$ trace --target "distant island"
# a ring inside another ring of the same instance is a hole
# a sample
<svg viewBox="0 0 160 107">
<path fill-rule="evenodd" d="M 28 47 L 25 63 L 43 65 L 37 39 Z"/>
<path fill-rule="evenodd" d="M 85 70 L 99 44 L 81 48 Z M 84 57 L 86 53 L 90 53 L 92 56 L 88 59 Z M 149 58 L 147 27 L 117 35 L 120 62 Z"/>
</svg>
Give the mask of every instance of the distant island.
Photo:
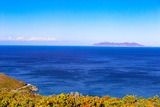
<svg viewBox="0 0 160 107">
<path fill-rule="evenodd" d="M 138 43 L 132 42 L 133 43 L 127 42 L 120 43 L 112 42 L 102 42 L 93 44 L 95 46 L 103 46 L 116 47 L 143 47 L 144 45 Z"/>
</svg>

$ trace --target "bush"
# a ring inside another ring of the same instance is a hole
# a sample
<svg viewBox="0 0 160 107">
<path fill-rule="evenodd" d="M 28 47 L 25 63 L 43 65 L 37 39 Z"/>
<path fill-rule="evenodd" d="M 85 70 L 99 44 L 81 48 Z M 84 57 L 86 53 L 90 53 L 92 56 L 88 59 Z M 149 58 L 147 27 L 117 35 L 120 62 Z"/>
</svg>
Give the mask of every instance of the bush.
<svg viewBox="0 0 160 107">
<path fill-rule="evenodd" d="M 44 96 L 37 94 L 25 91 L 16 92 L 5 90 L 1 90 L 0 93 L 0 107 L 160 107 L 160 98 L 157 96 L 156 96 L 152 98 L 142 98 L 134 96 L 126 96 L 122 98 L 114 98 L 107 96 L 102 97 L 94 96 L 83 96 L 79 94 L 62 94 L 51 96 Z"/>
</svg>

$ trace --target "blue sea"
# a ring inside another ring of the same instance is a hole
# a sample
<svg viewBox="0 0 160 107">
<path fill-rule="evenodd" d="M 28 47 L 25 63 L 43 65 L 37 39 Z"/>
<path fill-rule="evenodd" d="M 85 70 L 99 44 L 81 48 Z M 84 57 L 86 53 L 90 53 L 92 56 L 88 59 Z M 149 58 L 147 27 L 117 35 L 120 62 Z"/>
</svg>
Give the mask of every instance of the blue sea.
<svg viewBox="0 0 160 107">
<path fill-rule="evenodd" d="M 57 94 L 62 93 L 79 92 L 85 95 L 101 96 L 108 95 L 116 97 L 121 97 L 128 94 L 146 97 L 149 97 L 155 95 L 160 95 L 160 48 L 149 48 L 145 47 L 143 48 L 111 47 L 96 47 L 64 46 L 0 46 L 0 70 L 1 72 L 18 79 L 34 85 L 39 88 L 39 93 L 45 95 Z"/>
</svg>

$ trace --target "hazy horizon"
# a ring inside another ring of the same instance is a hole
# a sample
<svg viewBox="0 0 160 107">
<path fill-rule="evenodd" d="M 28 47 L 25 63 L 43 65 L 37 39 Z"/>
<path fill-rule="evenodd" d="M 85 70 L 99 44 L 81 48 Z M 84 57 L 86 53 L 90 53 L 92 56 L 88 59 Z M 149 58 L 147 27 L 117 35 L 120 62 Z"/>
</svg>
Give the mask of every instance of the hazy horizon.
<svg viewBox="0 0 160 107">
<path fill-rule="evenodd" d="M 4 1 L 0 1 L 0 45 L 65 45 L 70 45 L 74 46 L 78 45 L 87 46 L 95 43 L 102 42 L 134 42 L 142 44 L 146 46 L 160 46 L 160 0 L 98 0 L 83 0 L 79 1 L 69 0 L 44 0 L 46 1 L 32 0 L 25 1 L 17 0 L 6 0 Z"/>
</svg>

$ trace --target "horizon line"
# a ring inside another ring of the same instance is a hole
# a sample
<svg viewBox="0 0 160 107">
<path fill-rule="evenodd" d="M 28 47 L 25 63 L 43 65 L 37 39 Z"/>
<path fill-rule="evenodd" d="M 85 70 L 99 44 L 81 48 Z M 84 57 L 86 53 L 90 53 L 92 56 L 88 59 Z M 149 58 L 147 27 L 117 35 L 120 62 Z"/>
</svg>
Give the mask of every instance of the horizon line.
<svg viewBox="0 0 160 107">
<path fill-rule="evenodd" d="M 25 45 L 21 44 L 16 44 L 18 45 L 10 44 L 6 45 L 0 44 L 0 46 L 29 46 L 42 47 L 42 46 L 45 47 L 53 47 L 51 46 L 56 47 L 105 47 L 118 48 L 160 48 L 160 46 L 144 46 L 146 45 L 142 46 L 102 46 L 88 45 L 40 45 L 26 44 L 28 45 L 24 44 Z"/>
</svg>

